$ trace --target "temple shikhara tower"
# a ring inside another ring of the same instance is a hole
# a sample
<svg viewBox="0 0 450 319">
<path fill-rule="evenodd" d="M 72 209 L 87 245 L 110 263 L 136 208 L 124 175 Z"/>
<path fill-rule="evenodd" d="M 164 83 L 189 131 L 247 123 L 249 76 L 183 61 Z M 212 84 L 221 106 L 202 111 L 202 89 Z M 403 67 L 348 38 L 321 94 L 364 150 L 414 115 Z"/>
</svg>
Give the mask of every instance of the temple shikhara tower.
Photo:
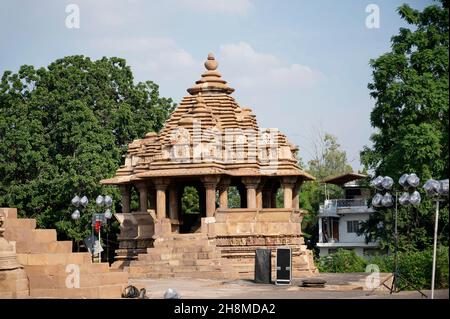
<svg viewBox="0 0 450 319">
<path fill-rule="evenodd" d="M 206 70 L 188 91 L 189 95 L 185 97 L 171 115 L 159 133 L 150 132 L 142 139 L 133 141 L 129 146 L 124 165 L 119 168 L 114 177 L 102 180 L 102 184 L 116 185 L 120 188 L 122 196 L 122 212 L 115 215 L 121 224 L 121 228 L 115 266 L 129 270 L 130 276 L 151 277 L 178 276 L 231 278 L 235 277 L 248 278 L 253 276 L 255 249 L 288 246 L 293 250 L 293 275 L 311 274 L 316 271 L 310 251 L 306 249 L 301 231 L 301 223 L 304 212 L 299 207 L 299 189 L 304 181 L 314 178 L 300 169 L 296 155 L 298 149 L 287 141 L 287 137 L 275 129 L 259 129 L 255 116 L 250 108 L 241 108 L 231 95 L 234 91 L 220 75 L 215 57 L 211 53 L 205 63 Z M 199 208 L 197 214 L 183 211 L 182 198 L 187 186 L 198 192 Z M 132 191 L 139 193 L 139 209 L 131 212 L 130 201 Z M 235 197 L 240 198 L 240 205 L 229 203 L 231 189 Z M 282 205 L 277 205 L 276 194 L 282 189 Z"/>
</svg>

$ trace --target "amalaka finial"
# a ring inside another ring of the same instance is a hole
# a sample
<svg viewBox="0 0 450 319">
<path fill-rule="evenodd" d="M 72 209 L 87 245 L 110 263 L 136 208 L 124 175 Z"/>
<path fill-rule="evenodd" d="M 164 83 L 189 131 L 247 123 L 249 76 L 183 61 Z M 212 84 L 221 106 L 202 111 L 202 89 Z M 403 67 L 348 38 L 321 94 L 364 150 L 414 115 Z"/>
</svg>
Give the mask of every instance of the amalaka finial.
<svg viewBox="0 0 450 319">
<path fill-rule="evenodd" d="M 208 57 L 204 64 L 206 69 L 211 71 L 212 70 L 216 70 L 218 66 L 218 62 L 216 61 L 214 56 L 213 53 L 209 53 L 208 56 Z"/>
</svg>

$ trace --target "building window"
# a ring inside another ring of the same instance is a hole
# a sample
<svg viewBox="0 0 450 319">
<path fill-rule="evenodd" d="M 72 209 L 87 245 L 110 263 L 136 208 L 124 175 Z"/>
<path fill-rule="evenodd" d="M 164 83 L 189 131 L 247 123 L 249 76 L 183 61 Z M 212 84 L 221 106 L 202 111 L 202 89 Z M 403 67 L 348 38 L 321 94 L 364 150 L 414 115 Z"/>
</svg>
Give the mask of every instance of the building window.
<svg viewBox="0 0 450 319">
<path fill-rule="evenodd" d="M 356 220 L 354 221 L 347 221 L 347 233 L 357 233 L 360 227 L 360 221 Z"/>
</svg>

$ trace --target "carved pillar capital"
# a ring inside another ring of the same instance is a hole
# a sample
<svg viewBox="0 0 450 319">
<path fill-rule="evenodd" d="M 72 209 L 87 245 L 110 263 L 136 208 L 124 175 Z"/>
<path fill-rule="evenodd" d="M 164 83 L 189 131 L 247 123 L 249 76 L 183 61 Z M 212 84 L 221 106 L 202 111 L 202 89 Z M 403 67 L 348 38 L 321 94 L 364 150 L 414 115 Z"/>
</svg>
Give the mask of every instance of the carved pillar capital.
<svg viewBox="0 0 450 319">
<path fill-rule="evenodd" d="M 142 189 L 147 189 L 148 187 L 148 183 L 144 181 L 139 181 L 134 184 L 135 186 L 138 190 L 139 191 L 144 190 Z"/>
<path fill-rule="evenodd" d="M 283 188 L 285 187 L 292 188 L 296 185 L 298 178 L 297 176 L 284 176 L 283 178 L 282 176 L 281 183 Z"/>
<path fill-rule="evenodd" d="M 166 190 L 168 186 L 170 183 L 170 179 L 166 178 L 156 178 L 152 180 L 156 190 Z"/>
<path fill-rule="evenodd" d="M 260 177 L 255 177 L 251 176 L 253 177 L 244 177 L 241 179 L 243 184 L 245 185 L 247 189 L 251 188 L 252 189 L 256 189 L 256 188 L 260 182 L 261 181 Z"/>
<path fill-rule="evenodd" d="M 216 175 L 209 175 L 201 178 L 201 180 L 205 188 L 215 188 L 219 182 L 220 181 L 220 177 Z"/>
<path fill-rule="evenodd" d="M 231 182 L 231 179 L 228 177 L 222 177 L 219 182 L 218 185 L 219 189 L 224 189 L 228 188 Z"/>
</svg>

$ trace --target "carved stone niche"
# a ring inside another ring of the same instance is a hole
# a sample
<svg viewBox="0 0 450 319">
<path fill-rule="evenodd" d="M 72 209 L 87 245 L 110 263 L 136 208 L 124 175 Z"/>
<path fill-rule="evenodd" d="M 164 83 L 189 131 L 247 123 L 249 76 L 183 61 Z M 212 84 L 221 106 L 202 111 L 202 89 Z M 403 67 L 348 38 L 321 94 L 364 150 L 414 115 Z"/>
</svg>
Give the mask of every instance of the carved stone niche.
<svg viewBox="0 0 450 319">
<path fill-rule="evenodd" d="M 10 243 L 3 237 L 5 220 L 6 218 L 3 212 L 0 212 L 0 298 L 24 298 L 29 296 L 29 286 L 27 277 L 22 265 L 19 264 L 17 260 L 16 251 L 14 242 Z"/>
</svg>

